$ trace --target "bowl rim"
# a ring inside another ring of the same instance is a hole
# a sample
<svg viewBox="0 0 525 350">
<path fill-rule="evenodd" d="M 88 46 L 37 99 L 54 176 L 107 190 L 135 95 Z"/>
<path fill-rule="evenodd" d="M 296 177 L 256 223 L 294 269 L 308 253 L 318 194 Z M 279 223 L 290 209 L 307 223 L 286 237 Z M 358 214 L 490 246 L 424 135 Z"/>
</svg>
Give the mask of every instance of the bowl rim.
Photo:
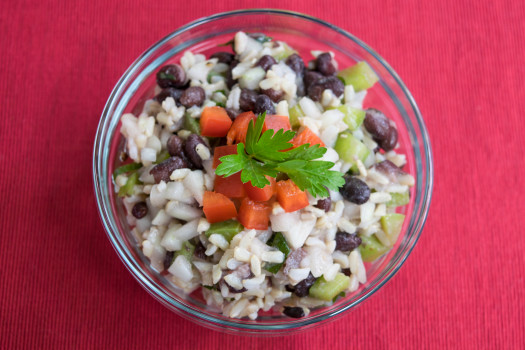
<svg viewBox="0 0 525 350">
<path fill-rule="evenodd" d="M 419 109 L 413 97 L 399 76 L 385 60 L 364 42 L 348 32 L 330 23 L 315 17 L 294 11 L 266 8 L 255 8 L 223 12 L 200 18 L 182 26 L 158 41 L 140 55 L 126 70 L 113 89 L 106 103 L 99 122 L 94 142 L 93 159 L 93 181 L 99 215 L 107 235 L 118 256 L 137 281 L 153 296 L 168 308 L 174 307 L 183 314 L 199 324 L 222 330 L 226 329 L 239 332 L 246 331 L 259 335 L 261 331 L 278 332 L 303 329 L 307 326 L 319 325 L 333 319 L 360 304 L 371 296 L 388 282 L 399 270 L 413 250 L 419 239 L 427 218 L 433 190 L 433 179 L 434 171 L 432 149 L 429 138 L 428 132 Z M 142 65 L 151 54 L 170 40 L 178 35 L 202 24 L 229 17 L 247 14 L 266 14 L 297 17 L 304 20 L 313 22 L 339 33 L 359 46 L 377 60 L 393 78 L 407 100 L 418 124 L 423 147 L 421 157 L 425 159 L 426 182 L 424 183 L 419 215 L 414 223 L 414 235 L 411 243 L 391 270 L 377 283 L 360 297 L 352 302 L 327 314 L 319 315 L 303 321 L 273 325 L 249 323 L 242 323 L 241 319 L 234 323 L 228 319 L 221 319 L 201 313 L 190 308 L 168 295 L 154 284 L 145 276 L 143 271 L 135 266 L 131 260 L 122 250 L 116 236 L 121 233 L 112 225 L 113 212 L 108 206 L 109 198 L 104 197 L 101 188 L 106 185 L 103 176 L 99 176 L 100 148 L 106 121 L 113 116 L 109 114 L 115 101 L 115 97 L 129 80 L 131 75 Z"/>
</svg>

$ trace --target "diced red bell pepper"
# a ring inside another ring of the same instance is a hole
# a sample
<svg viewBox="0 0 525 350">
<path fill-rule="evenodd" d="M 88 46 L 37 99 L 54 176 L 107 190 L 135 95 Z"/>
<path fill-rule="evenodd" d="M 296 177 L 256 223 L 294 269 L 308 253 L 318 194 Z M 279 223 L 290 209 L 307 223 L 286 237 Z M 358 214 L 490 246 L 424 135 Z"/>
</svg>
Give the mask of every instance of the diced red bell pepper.
<svg viewBox="0 0 525 350">
<path fill-rule="evenodd" d="M 239 172 L 227 177 L 217 175 L 215 176 L 214 187 L 214 192 L 221 193 L 230 198 L 240 198 L 245 197 L 246 193 L 243 184 L 241 180 L 241 173 Z"/>
<path fill-rule="evenodd" d="M 228 145 L 226 146 L 221 146 L 215 147 L 214 152 L 213 167 L 214 169 L 221 163 L 219 159 L 224 156 L 229 155 L 236 154 L 237 152 L 237 145 Z"/>
<path fill-rule="evenodd" d="M 304 144 L 310 144 L 310 146 L 312 146 L 318 144 L 322 147 L 325 147 L 325 145 L 322 141 L 312 130 L 307 127 L 303 127 L 301 131 L 297 134 L 295 136 L 292 140 L 292 142 L 294 146 L 294 148 Z"/>
<path fill-rule="evenodd" d="M 266 115 L 265 120 L 262 131 L 263 133 L 267 130 L 274 130 L 274 133 L 281 129 L 285 130 L 283 131 L 291 130 L 291 127 L 289 117 L 285 116 L 275 115 Z"/>
<path fill-rule="evenodd" d="M 275 193 L 275 185 L 276 183 L 275 178 L 268 176 L 265 177 L 270 181 L 270 184 L 262 188 L 257 188 L 259 187 L 252 186 L 251 182 L 244 183 L 244 188 L 246 193 L 249 198 L 255 201 L 268 201 Z"/>
<path fill-rule="evenodd" d="M 226 136 L 232 124 L 232 122 L 225 109 L 217 106 L 211 107 L 205 107 L 202 112 L 200 120 L 201 135 L 211 137 L 222 137 Z"/>
<path fill-rule="evenodd" d="M 297 210 L 301 209 L 309 205 L 308 198 L 306 192 L 300 190 L 298 186 L 290 179 L 289 180 L 277 182 L 276 187 L 276 194 L 277 200 L 283 209 L 287 212 L 293 212 Z"/>
<path fill-rule="evenodd" d="M 235 206 L 233 202 L 229 198 L 222 194 L 214 192 L 206 191 L 203 197 L 203 210 L 205 215 L 208 222 L 212 223 L 224 221 L 237 217 L 237 211 Z"/>
<path fill-rule="evenodd" d="M 265 202 L 257 202 L 252 200 L 246 197 L 242 202 L 238 214 L 238 220 L 244 227 L 249 229 L 264 230 L 268 229 L 269 215 L 270 217 L 271 209 L 269 203 Z"/>
<path fill-rule="evenodd" d="M 256 116 L 253 112 L 249 111 L 250 112 L 245 112 L 240 114 L 236 117 L 227 134 L 227 144 L 231 145 L 235 143 L 244 143 L 245 141 L 249 123 L 256 120 Z"/>
</svg>

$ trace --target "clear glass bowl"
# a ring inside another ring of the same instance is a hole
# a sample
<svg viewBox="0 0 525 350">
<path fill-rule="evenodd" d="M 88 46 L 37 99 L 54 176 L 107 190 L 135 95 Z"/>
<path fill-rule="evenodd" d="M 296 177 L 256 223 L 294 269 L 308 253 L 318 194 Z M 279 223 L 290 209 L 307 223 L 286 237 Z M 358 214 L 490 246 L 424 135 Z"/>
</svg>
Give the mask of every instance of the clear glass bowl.
<svg viewBox="0 0 525 350">
<path fill-rule="evenodd" d="M 431 198 L 433 179 L 433 167 L 430 143 L 424 122 L 412 96 L 396 73 L 380 56 L 360 40 L 343 30 L 323 21 L 303 14 L 278 10 L 256 9 L 222 13 L 195 21 L 179 29 L 158 42 L 139 57 L 128 69 L 114 88 L 102 114 L 94 144 L 93 167 L 94 186 L 100 215 L 108 236 L 119 256 L 131 273 L 149 293 L 167 307 L 182 316 L 204 326 L 223 331 L 246 334 L 276 334 L 304 330 L 336 318 L 360 304 L 388 281 L 399 269 L 417 242 L 425 222 Z M 111 174 L 120 164 L 118 155 L 123 148 L 123 139 L 119 133 L 121 115 L 126 112 L 139 113 L 145 101 L 153 96 L 155 84 L 155 71 L 168 62 L 177 62 L 185 50 L 207 54 L 222 49 L 216 46 L 230 40 L 239 29 L 248 32 L 262 32 L 276 39 L 286 41 L 308 61 L 311 49 L 333 51 L 340 67 L 346 67 L 358 61 L 366 60 L 380 77 L 380 81 L 369 91 L 364 106 L 378 108 L 395 121 L 399 131 L 400 152 L 406 154 L 408 163 L 405 169 L 415 177 L 416 183 L 412 190 L 410 203 L 401 210 L 406 216 L 403 230 L 397 243 L 389 253 L 373 263 L 366 264 L 368 281 L 356 291 L 339 300 L 331 306 L 313 310 L 308 317 L 297 319 L 285 317 L 276 312 L 263 314 L 257 321 L 228 318 L 210 309 L 198 294 L 184 295 L 173 288 L 162 275 L 150 268 L 148 260 L 142 253 L 126 222 L 126 214 L 122 204 L 114 192 Z"/>
</svg>

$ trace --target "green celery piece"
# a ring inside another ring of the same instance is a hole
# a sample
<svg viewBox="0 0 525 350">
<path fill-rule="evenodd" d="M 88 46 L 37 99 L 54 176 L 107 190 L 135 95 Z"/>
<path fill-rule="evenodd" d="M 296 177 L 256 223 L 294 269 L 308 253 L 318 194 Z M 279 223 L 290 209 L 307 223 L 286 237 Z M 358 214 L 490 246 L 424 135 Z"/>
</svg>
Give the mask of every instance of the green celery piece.
<svg viewBox="0 0 525 350">
<path fill-rule="evenodd" d="M 366 145 L 356 138 L 349 132 L 344 132 L 339 135 L 336 141 L 334 148 L 338 153 L 340 158 L 346 162 L 355 165 L 356 163 L 355 157 L 359 158 L 363 163 L 369 155 L 370 151 Z"/>
<path fill-rule="evenodd" d="M 222 74 L 214 71 L 210 71 L 207 76 L 207 82 L 210 83 L 211 83 L 211 80 L 213 76 L 223 76 Z"/>
<path fill-rule="evenodd" d="M 305 115 L 304 114 L 299 104 L 297 104 L 290 108 L 289 109 L 289 118 L 292 129 L 296 129 L 300 127 L 299 117 L 303 117 Z"/>
<path fill-rule="evenodd" d="M 215 102 L 216 106 L 218 106 L 224 108 L 226 107 L 224 103 L 220 102 Z"/>
<path fill-rule="evenodd" d="M 278 249 L 285 255 L 285 261 L 288 256 L 290 252 L 290 249 L 284 237 L 281 232 L 276 232 L 268 242 L 268 245 Z M 280 270 L 284 263 L 274 263 L 266 264 L 265 269 L 270 272 L 276 274 Z"/>
<path fill-rule="evenodd" d="M 320 299 L 326 301 L 331 301 L 346 289 L 347 289 L 350 283 L 350 278 L 342 273 L 338 272 L 332 281 L 327 282 L 322 275 L 314 284 L 313 284 L 309 291 L 309 295 L 314 298 Z"/>
<path fill-rule="evenodd" d="M 158 155 L 157 160 L 152 164 L 157 164 L 161 163 L 166 160 L 170 157 L 170 155 L 168 151 L 163 151 Z"/>
<path fill-rule="evenodd" d="M 222 234 L 229 243 L 233 237 L 244 229 L 241 223 L 236 220 L 228 220 L 226 221 L 211 224 L 209 229 L 205 233 L 206 236 L 209 237 L 213 234 Z"/>
<path fill-rule="evenodd" d="M 201 130 L 200 129 L 200 125 L 199 120 L 196 119 L 191 117 L 188 113 L 186 113 L 184 119 L 184 129 L 188 130 L 195 134 L 200 135 Z"/>
<path fill-rule="evenodd" d="M 187 258 L 187 259 L 190 263 L 193 259 L 193 256 L 195 248 L 195 246 L 188 241 L 186 241 L 182 243 L 182 245 L 181 250 L 177 251 L 175 255 L 175 257 L 181 255 Z"/>
<path fill-rule="evenodd" d="M 405 217 L 405 215 L 397 213 L 393 213 L 389 214 L 384 215 L 386 216 L 381 217 L 380 222 L 383 230 L 389 239 L 392 245 L 396 242 L 401 232 L 402 227 Z"/>
<path fill-rule="evenodd" d="M 138 172 L 135 172 L 129 176 L 127 180 L 126 184 L 119 189 L 118 195 L 122 197 L 126 196 L 130 196 L 133 195 L 133 190 L 135 185 L 138 184 L 142 184 L 139 180 L 139 176 Z"/>
<path fill-rule="evenodd" d="M 367 262 L 371 262 L 375 260 L 381 256 L 389 250 L 389 247 L 383 245 L 374 235 L 368 236 L 360 235 L 362 242 L 359 248 L 360 253 L 363 261 Z"/>
<path fill-rule="evenodd" d="M 338 73 L 338 77 L 342 78 L 346 85 L 353 85 L 355 92 L 368 89 L 372 87 L 379 79 L 379 78 L 372 68 L 366 62 L 362 61 L 354 65 L 343 70 Z"/>
<path fill-rule="evenodd" d="M 348 105 L 342 105 L 336 108 L 344 114 L 343 121 L 347 124 L 350 130 L 353 131 L 357 130 L 363 122 L 365 118 L 365 111 L 357 108 L 354 108 Z"/>
<path fill-rule="evenodd" d="M 399 193 L 390 193 L 391 197 L 390 201 L 385 204 L 388 206 L 393 207 L 402 206 L 408 204 L 410 199 L 409 195 L 409 191 L 405 191 L 407 192 Z"/>
<path fill-rule="evenodd" d="M 118 175 L 119 175 L 133 171 L 140 169 L 142 166 L 142 164 L 140 163 L 128 163 L 130 164 L 123 165 L 114 170 L 113 177 L 115 180 Z"/>
<path fill-rule="evenodd" d="M 284 51 L 281 52 L 275 55 L 274 58 L 279 61 L 287 58 L 293 54 L 297 52 L 294 50 L 289 46 L 285 43 L 281 43 L 283 46 L 284 44 Z"/>
</svg>

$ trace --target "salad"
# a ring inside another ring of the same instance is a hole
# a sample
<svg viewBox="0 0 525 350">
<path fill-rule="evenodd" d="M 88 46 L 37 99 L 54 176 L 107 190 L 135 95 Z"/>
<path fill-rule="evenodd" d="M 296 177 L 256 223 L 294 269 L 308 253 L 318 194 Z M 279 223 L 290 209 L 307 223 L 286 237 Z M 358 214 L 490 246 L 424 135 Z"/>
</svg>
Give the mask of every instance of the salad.
<svg viewBox="0 0 525 350">
<path fill-rule="evenodd" d="M 366 282 L 365 262 L 374 261 L 393 248 L 402 229 L 404 215 L 396 212 L 396 208 L 408 204 L 414 178 L 403 170 L 407 157 L 396 152 L 399 137 L 395 123 L 377 109 L 363 109 L 363 101 L 367 92 L 379 79 L 365 61 L 340 70 L 333 52 L 312 51 L 312 60 L 308 63 L 287 44 L 262 34 L 238 32 L 229 43 L 233 52 L 218 51 L 207 57 L 187 51 L 177 63 L 168 64 L 158 69 L 155 96 L 146 102 L 140 115 L 123 114 L 120 131 L 126 140 L 121 159 L 124 163 L 113 174 L 115 189 L 127 211 L 127 220 L 143 253 L 150 261 L 152 268 L 165 275 L 174 286 L 186 293 L 200 292 L 207 303 L 229 317 L 256 319 L 260 313 L 275 310 L 293 318 L 305 317 L 313 308 L 329 305 Z"/>
</svg>

